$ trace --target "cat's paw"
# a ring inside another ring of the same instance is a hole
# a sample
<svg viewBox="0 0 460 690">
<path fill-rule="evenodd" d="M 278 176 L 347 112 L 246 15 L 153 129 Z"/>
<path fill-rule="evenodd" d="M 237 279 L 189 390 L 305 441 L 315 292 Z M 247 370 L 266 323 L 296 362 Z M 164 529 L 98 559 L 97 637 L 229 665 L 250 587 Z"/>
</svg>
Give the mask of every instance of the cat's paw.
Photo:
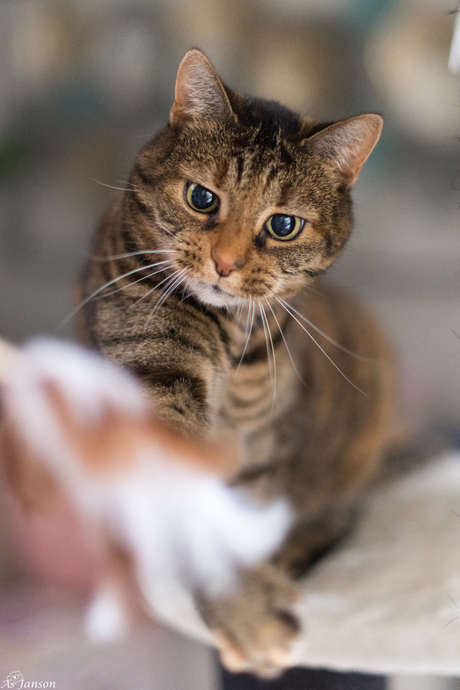
<svg viewBox="0 0 460 690">
<path fill-rule="evenodd" d="M 245 640 L 233 639 L 232 634 L 222 629 L 214 631 L 214 635 L 223 665 L 232 673 L 250 672 L 265 678 L 274 678 L 292 665 L 292 643 L 299 631 L 299 624 L 297 618 L 289 612 L 272 612 L 272 618 L 254 627 L 253 635 Z"/>
<path fill-rule="evenodd" d="M 292 665 L 292 646 L 300 630 L 300 624 L 292 609 L 297 596 L 296 588 L 287 578 L 274 567 L 267 563 L 258 568 L 241 573 L 239 585 L 231 594 L 210 600 L 205 600 L 200 603 L 201 612 L 214 635 L 223 665 L 231 672 L 250 672 L 266 678 L 276 677 L 285 669 Z"/>
</svg>

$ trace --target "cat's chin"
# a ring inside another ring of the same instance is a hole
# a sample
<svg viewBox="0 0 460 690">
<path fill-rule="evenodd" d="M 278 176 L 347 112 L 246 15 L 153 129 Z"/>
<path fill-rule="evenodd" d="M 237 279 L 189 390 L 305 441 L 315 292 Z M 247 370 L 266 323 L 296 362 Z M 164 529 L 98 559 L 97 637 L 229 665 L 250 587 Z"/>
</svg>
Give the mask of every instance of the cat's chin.
<svg viewBox="0 0 460 690">
<path fill-rule="evenodd" d="M 195 281 L 190 287 L 194 295 L 205 305 L 217 307 L 229 307 L 238 306 L 241 304 L 242 298 L 224 290 L 217 285 L 208 284 L 200 281 Z"/>
</svg>

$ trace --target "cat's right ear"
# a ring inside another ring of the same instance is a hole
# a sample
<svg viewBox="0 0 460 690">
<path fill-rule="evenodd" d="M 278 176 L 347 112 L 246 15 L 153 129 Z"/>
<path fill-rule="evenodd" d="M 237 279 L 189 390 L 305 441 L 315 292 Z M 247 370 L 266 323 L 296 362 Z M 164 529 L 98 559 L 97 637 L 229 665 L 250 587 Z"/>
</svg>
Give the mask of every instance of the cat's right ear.
<svg viewBox="0 0 460 690">
<path fill-rule="evenodd" d="M 170 124 L 181 124 L 187 120 L 198 117 L 226 118 L 233 116 L 233 111 L 222 83 L 213 65 L 199 49 L 193 49 L 188 51 L 179 66 L 175 88 L 175 100 L 170 112 Z"/>
</svg>

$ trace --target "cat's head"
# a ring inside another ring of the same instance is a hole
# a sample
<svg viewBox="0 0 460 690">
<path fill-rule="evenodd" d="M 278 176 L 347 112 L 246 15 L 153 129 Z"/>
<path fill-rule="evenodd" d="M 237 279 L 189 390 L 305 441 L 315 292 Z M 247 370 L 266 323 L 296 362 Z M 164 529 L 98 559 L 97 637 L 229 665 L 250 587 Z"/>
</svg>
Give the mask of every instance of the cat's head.
<svg viewBox="0 0 460 690">
<path fill-rule="evenodd" d="M 169 123 L 139 155 L 130 178 L 137 197 L 127 207 L 137 215 L 142 226 L 141 240 L 144 245 L 169 250 L 170 271 L 177 271 L 177 285 L 188 290 L 203 303 L 215 306 L 235 306 L 251 299 L 264 302 L 278 296 L 288 298 L 313 281 L 339 256 L 352 228 L 352 215 L 349 189 L 380 136 L 383 118 L 375 114 L 360 115 L 334 124 L 319 124 L 295 114 L 277 103 L 238 95 L 223 85 L 211 62 L 197 49 L 187 52 L 178 70 L 174 102 Z"/>
</svg>

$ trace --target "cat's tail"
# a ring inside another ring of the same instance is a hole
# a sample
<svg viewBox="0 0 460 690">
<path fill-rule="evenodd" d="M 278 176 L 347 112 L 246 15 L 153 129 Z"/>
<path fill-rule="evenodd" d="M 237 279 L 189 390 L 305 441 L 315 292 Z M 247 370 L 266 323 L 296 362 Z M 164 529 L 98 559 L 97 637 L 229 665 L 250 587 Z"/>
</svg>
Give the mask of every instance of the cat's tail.
<svg viewBox="0 0 460 690">
<path fill-rule="evenodd" d="M 202 594 L 216 597 L 232 588 L 239 570 L 270 556 L 279 545 L 290 524 L 290 511 L 284 500 L 259 506 L 241 491 L 225 483 L 229 455 L 220 446 L 192 441 L 166 428 L 155 414 L 137 382 L 131 376 L 95 354 L 73 345 L 42 338 L 21 349 L 0 345 L 1 416 L 0 421 L 0 460 L 5 465 L 11 486 L 24 505 L 51 513 L 56 495 L 63 495 L 83 519 L 87 537 L 105 560 L 106 570 L 86 622 L 93 637 L 109 638 L 121 632 L 127 623 L 127 600 L 141 601 L 143 609 L 186 631 L 205 630 L 196 612 L 195 599 Z"/>
</svg>

